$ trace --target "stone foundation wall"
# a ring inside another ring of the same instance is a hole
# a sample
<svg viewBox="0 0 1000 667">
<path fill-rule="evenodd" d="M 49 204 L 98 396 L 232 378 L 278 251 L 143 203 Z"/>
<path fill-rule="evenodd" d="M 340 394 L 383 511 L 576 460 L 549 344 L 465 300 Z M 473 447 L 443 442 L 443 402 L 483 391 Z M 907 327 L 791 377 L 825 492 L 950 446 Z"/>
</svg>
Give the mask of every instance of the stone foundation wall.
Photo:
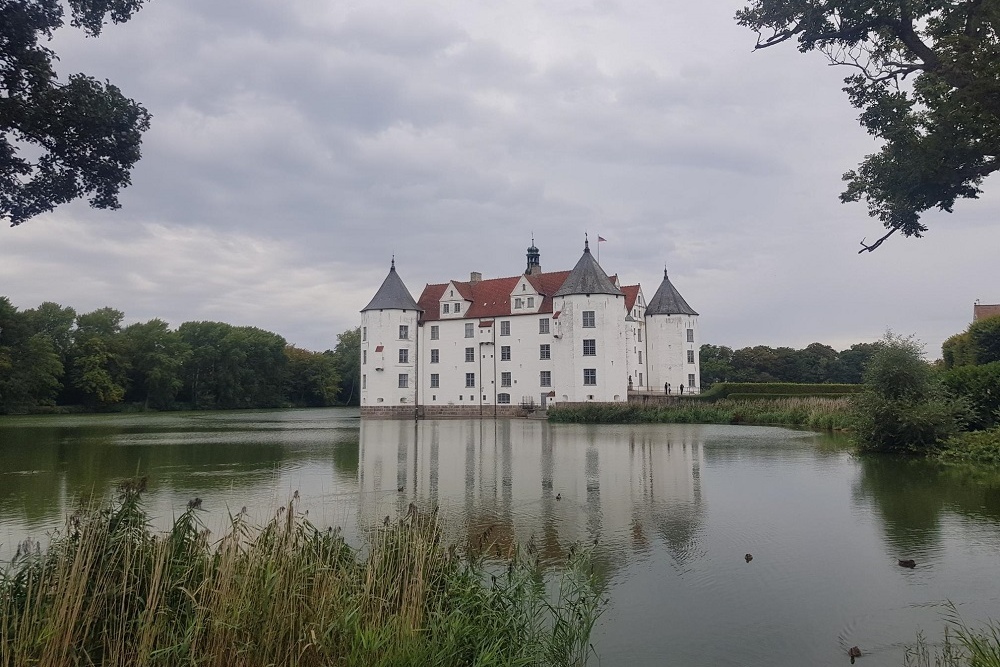
<svg viewBox="0 0 1000 667">
<path fill-rule="evenodd" d="M 361 406 L 361 415 L 363 418 L 384 419 L 414 419 L 417 413 L 417 407 L 412 405 L 380 406 Z"/>
<path fill-rule="evenodd" d="M 500 418 L 520 418 L 526 416 L 526 411 L 518 405 L 479 406 L 475 405 L 444 405 L 422 406 L 417 407 L 411 405 L 407 406 L 361 406 L 361 417 L 375 419 L 444 419 L 453 418 L 457 419 Z"/>
</svg>

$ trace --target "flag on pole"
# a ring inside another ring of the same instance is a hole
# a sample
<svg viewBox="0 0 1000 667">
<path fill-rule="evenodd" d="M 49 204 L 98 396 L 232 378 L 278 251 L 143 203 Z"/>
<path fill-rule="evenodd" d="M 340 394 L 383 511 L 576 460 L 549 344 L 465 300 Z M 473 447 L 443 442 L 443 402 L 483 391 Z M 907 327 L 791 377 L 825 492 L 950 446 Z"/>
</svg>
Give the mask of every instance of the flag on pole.
<svg viewBox="0 0 1000 667">
<path fill-rule="evenodd" d="M 606 242 L 606 239 L 599 235 L 598 238 L 598 242 Z"/>
</svg>

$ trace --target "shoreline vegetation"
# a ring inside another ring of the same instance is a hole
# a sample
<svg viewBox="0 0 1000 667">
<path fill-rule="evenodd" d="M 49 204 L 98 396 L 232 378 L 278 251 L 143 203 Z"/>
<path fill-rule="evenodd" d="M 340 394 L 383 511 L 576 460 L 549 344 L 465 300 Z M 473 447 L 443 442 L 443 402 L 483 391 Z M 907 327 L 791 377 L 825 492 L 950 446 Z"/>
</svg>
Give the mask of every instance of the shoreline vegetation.
<svg viewBox="0 0 1000 667">
<path fill-rule="evenodd" d="M 93 665 L 112 666 L 197 665 L 201 666 L 440 665 L 529 665 L 563 667 L 584 665 L 591 654 L 590 633 L 605 604 L 585 549 L 560 568 L 543 570 L 537 556 L 512 548 L 503 560 L 484 557 L 497 548 L 486 535 L 465 549 L 443 545 L 435 513 L 422 513 L 412 504 L 405 517 L 369 531 L 362 549 L 347 545 L 337 530 L 320 530 L 295 510 L 295 497 L 263 527 L 249 526 L 242 512 L 233 517 L 225 535 L 213 542 L 198 518 L 200 502 L 194 500 L 165 535 L 151 530 L 140 499 L 145 479 L 123 481 L 117 500 L 101 508 L 77 511 L 44 551 L 38 544 L 22 544 L 17 556 L 0 571 L 0 667 Z"/>
<path fill-rule="evenodd" d="M 849 399 L 841 396 L 833 397 L 803 397 L 722 399 L 713 401 L 694 398 L 682 400 L 670 405 L 602 404 L 563 407 L 555 406 L 549 410 L 549 421 L 558 423 L 618 424 L 639 423 L 740 424 L 801 427 L 822 430 L 845 430 L 850 428 Z"/>
</svg>

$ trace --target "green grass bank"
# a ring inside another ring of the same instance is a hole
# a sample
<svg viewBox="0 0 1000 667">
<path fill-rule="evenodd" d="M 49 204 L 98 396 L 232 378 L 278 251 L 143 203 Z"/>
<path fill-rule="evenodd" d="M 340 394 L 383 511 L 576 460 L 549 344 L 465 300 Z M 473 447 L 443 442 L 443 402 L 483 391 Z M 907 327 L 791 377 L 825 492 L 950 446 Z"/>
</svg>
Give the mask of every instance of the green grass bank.
<svg viewBox="0 0 1000 667">
<path fill-rule="evenodd" d="M 293 501 L 263 527 L 250 526 L 237 514 L 225 535 L 212 543 L 194 508 L 179 517 L 168 534 L 151 531 L 140 501 L 141 482 L 123 483 L 119 499 L 104 509 L 77 512 L 45 551 L 26 544 L 0 574 L 0 666 L 196 666 L 200 667 L 470 665 L 485 666 L 578 666 L 588 662 L 591 630 L 604 604 L 584 554 L 574 557 L 561 571 L 544 573 L 534 557 L 514 549 L 503 563 L 480 556 L 495 547 L 484 534 L 477 548 L 460 549 L 443 545 L 435 515 L 419 513 L 413 505 L 405 518 L 370 531 L 363 549 L 351 548 L 335 530 L 320 531 L 296 512 Z"/>
<path fill-rule="evenodd" d="M 555 406 L 549 410 L 549 421 L 559 423 L 623 424 L 628 423 L 686 423 L 775 425 L 801 427 L 822 430 L 837 430 L 850 428 L 849 399 L 845 397 L 798 396 L 775 398 L 748 398 L 709 400 L 701 398 L 684 399 L 668 405 L 642 406 L 635 404 L 597 404 L 565 407 Z"/>
</svg>

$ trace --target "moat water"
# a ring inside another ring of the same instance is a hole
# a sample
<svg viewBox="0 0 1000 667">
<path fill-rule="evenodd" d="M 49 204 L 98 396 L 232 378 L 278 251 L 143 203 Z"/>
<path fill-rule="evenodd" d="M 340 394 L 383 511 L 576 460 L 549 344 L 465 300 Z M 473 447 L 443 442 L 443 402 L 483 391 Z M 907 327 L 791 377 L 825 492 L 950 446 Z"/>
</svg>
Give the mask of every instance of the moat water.
<svg viewBox="0 0 1000 667">
<path fill-rule="evenodd" d="M 438 507 L 453 540 L 462 542 L 488 529 L 498 542 L 533 543 L 547 562 L 560 563 L 574 544 L 593 545 L 595 564 L 611 600 L 592 637 L 597 653 L 592 665 L 786 666 L 848 664 L 847 648 L 861 646 L 864 666 L 902 665 L 904 651 L 921 631 L 931 642 L 939 640 L 952 607 L 972 626 L 1000 616 L 1000 474 L 991 470 L 948 470 L 926 462 L 856 458 L 843 438 L 779 428 L 689 425 L 580 426 L 530 421 L 361 421 L 355 409 L 0 418 L 0 560 L 6 560 L 26 536 L 44 541 L 81 498 L 109 493 L 119 479 L 139 473 L 150 475 L 147 503 L 156 525 L 165 528 L 193 497 L 201 497 L 207 526 L 219 530 L 242 506 L 262 522 L 297 490 L 314 524 L 342 526 L 348 539 L 356 541 L 364 529 L 403 513 L 412 501 L 422 508 Z M 897 559 L 915 559 L 915 569 L 900 568 Z"/>
</svg>

